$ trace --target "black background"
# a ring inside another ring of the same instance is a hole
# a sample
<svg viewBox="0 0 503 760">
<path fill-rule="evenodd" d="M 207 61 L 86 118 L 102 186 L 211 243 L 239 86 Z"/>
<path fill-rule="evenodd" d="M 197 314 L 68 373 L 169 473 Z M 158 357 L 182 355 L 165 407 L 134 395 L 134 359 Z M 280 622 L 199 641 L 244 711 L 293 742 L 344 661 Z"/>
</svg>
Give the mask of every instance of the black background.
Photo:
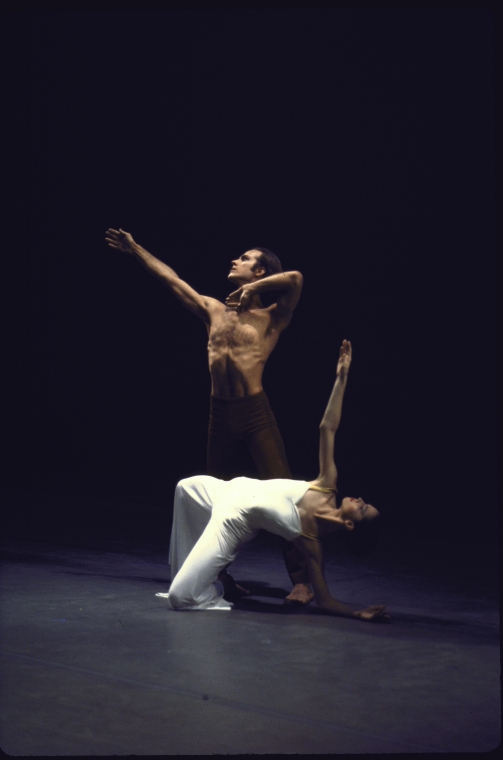
<svg viewBox="0 0 503 760">
<path fill-rule="evenodd" d="M 205 327 L 134 260 L 106 247 L 106 227 L 122 227 L 202 293 L 223 299 L 230 289 L 226 279 L 230 260 L 257 244 L 277 252 L 285 268 L 303 272 L 304 291 L 292 321 L 268 363 L 263 381 L 281 430 L 294 477 L 316 477 L 318 425 L 333 382 L 339 345 L 344 337 L 353 341 L 354 358 L 337 445 L 341 494 L 361 496 L 381 509 L 392 533 L 490 544 L 496 533 L 495 310 L 495 162 L 493 18 L 487 11 L 476 9 L 393 9 L 346 9 L 24 12 L 8 14 L 3 34 L 4 164 L 7 176 L 3 231 L 4 380 L 4 484 L 9 488 L 102 497 L 102 518 L 120 523 L 124 500 L 138 504 L 129 524 L 133 531 L 152 514 L 169 514 L 172 490 L 178 478 L 204 471 L 209 387 Z M 46 520 L 58 512 L 48 500 Z"/>
</svg>

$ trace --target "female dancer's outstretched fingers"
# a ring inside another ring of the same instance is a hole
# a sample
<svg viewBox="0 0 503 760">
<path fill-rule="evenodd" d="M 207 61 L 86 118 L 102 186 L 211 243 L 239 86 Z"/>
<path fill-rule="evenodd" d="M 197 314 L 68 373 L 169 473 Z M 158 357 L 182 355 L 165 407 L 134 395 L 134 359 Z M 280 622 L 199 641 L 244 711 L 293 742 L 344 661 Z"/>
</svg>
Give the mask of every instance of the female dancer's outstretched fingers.
<svg viewBox="0 0 503 760">
<path fill-rule="evenodd" d="M 371 606 L 364 610 L 359 611 L 355 612 L 355 616 L 362 620 L 366 621 L 381 622 L 386 622 L 390 620 L 390 616 L 386 609 L 384 605 L 374 605 L 376 606 Z"/>
</svg>

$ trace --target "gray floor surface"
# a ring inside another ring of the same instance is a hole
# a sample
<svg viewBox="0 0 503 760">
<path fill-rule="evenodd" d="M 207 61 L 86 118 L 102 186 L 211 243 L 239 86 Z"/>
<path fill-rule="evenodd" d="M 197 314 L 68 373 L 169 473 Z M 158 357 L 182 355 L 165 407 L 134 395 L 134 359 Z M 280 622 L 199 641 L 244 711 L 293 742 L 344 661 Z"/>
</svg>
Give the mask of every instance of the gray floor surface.
<svg viewBox="0 0 503 760">
<path fill-rule="evenodd" d="M 282 605 L 289 584 L 278 547 L 264 535 L 244 549 L 232 567 L 233 575 L 255 593 L 229 611 L 174 612 L 154 593 L 167 590 L 166 544 L 144 539 L 87 543 L 10 540 L 4 544 L 1 619 L 1 749 L 13 756 L 270 754 L 490 752 L 500 743 L 500 672 L 497 570 L 494 557 L 481 550 L 452 546 L 409 546 L 385 539 L 376 556 L 361 561 L 344 553 L 328 557 L 326 572 L 333 595 L 355 607 L 384 602 L 394 616 L 391 624 L 371 624 L 319 614 L 314 606 L 295 612 Z"/>
</svg>

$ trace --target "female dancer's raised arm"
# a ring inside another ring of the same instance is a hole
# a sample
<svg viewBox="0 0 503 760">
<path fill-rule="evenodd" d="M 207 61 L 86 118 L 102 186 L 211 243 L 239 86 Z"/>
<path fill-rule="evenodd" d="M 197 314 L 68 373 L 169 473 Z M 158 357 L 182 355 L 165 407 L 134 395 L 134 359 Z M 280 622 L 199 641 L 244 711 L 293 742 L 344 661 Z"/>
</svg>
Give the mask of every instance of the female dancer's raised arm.
<svg viewBox="0 0 503 760">
<path fill-rule="evenodd" d="M 334 445 L 335 435 L 340 423 L 343 399 L 352 357 L 352 347 L 349 341 L 344 340 L 340 350 L 336 378 L 320 427 L 319 457 L 320 465 L 320 472 L 317 480 L 312 483 L 315 491 L 336 492 L 337 470 L 334 460 Z M 293 543 L 301 550 L 307 561 L 307 567 L 316 602 L 319 608 L 329 614 L 356 618 L 368 621 L 387 621 L 390 617 L 383 605 L 373 606 L 363 610 L 354 610 L 331 596 L 323 572 L 323 556 L 322 545 L 316 536 L 303 532 Z M 353 529 L 363 520 L 377 516 L 377 509 L 364 503 L 362 499 L 344 499 L 338 508 L 336 504 L 335 493 L 326 497 L 326 504 L 318 505 L 312 499 L 303 506 L 300 502 L 302 519 L 307 526 L 313 526 L 312 518 L 321 521 L 325 527 Z"/>
<path fill-rule="evenodd" d="M 352 357 L 352 349 L 350 341 L 344 340 L 341 347 L 337 368 L 336 379 L 324 415 L 320 424 L 319 460 L 320 466 L 320 472 L 316 484 L 323 487 L 336 488 L 337 471 L 334 459 L 334 445 L 335 435 L 340 423 L 343 398 Z"/>
</svg>

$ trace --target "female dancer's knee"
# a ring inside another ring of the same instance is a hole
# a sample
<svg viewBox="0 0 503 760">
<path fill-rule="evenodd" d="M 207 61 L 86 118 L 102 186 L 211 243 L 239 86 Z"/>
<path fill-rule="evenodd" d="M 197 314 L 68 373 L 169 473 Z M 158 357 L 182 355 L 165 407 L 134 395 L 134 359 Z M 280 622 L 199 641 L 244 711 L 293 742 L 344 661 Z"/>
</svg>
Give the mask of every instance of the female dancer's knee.
<svg viewBox="0 0 503 760">
<path fill-rule="evenodd" d="M 188 597 L 187 593 L 185 593 L 183 588 L 179 587 L 174 582 L 169 589 L 169 603 L 171 607 L 175 610 L 181 610 L 194 604 L 194 601 Z"/>
</svg>

